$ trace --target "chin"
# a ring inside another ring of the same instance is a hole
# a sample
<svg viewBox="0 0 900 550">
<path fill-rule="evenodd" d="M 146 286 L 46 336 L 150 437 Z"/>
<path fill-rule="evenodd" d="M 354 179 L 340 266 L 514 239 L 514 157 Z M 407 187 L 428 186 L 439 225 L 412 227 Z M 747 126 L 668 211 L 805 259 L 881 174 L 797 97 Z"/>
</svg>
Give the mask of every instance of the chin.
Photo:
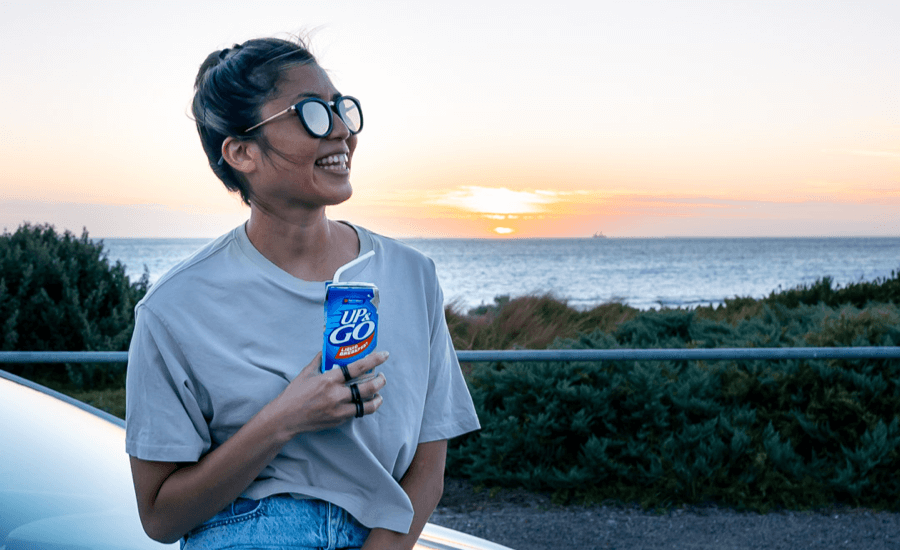
<svg viewBox="0 0 900 550">
<path fill-rule="evenodd" d="M 331 203 L 332 206 L 344 203 L 352 197 L 353 191 L 352 186 L 348 183 L 345 190 L 339 195 L 336 196 L 334 202 Z"/>
</svg>

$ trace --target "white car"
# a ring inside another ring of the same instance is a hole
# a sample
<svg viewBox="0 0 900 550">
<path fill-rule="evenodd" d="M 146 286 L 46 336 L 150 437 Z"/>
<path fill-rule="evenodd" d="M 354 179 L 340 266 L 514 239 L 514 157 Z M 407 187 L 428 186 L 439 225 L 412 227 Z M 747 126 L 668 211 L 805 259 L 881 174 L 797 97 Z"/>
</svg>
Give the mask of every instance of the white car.
<svg viewBox="0 0 900 550">
<path fill-rule="evenodd" d="M 128 457 L 124 450 L 124 421 L 69 397 L 0 370 L 0 542 L 0 550 L 149 550 L 168 547 L 177 548 L 178 544 L 164 545 L 147 538 L 141 526 L 135 501 Z M 435 525 L 427 524 L 415 548 L 446 550 L 510 550 L 504 546 Z"/>
</svg>

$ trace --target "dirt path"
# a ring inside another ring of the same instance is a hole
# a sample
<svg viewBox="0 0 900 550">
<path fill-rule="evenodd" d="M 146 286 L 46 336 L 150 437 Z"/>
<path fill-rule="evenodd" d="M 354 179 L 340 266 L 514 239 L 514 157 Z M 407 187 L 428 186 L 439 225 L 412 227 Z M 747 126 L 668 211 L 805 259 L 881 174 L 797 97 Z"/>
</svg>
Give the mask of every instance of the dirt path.
<svg viewBox="0 0 900 550">
<path fill-rule="evenodd" d="M 844 548 L 866 550 L 900 549 L 900 514 L 851 509 L 840 509 L 823 512 L 779 512 L 767 514 L 743 513 L 712 507 L 688 507 L 661 514 L 643 511 L 636 507 L 596 506 L 556 506 L 547 497 L 520 491 L 502 491 L 492 497 L 486 492 L 476 493 L 466 482 L 448 479 L 444 498 L 431 519 L 433 523 L 466 532 L 518 550 L 581 549 L 654 550 L 658 549 L 725 550 L 751 549 L 782 550 Z"/>
</svg>

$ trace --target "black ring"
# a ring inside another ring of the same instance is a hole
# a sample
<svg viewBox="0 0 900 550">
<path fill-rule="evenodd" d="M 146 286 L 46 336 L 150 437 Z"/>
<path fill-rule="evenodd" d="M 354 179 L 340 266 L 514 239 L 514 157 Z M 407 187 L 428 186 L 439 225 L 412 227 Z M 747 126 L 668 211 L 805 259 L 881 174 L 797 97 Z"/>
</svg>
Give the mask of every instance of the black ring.
<svg viewBox="0 0 900 550">
<path fill-rule="evenodd" d="M 349 382 L 352 378 L 350 375 L 349 371 L 347 366 L 343 364 L 339 364 L 339 366 L 342 372 L 345 379 L 345 382 Z"/>
<path fill-rule="evenodd" d="M 358 405 L 362 403 L 361 396 L 356 383 L 349 385 L 351 392 L 351 401 Z"/>
<path fill-rule="evenodd" d="M 360 400 L 355 402 L 356 406 L 356 413 L 355 418 L 359 418 L 363 417 L 365 413 L 364 409 L 363 404 Z"/>
</svg>

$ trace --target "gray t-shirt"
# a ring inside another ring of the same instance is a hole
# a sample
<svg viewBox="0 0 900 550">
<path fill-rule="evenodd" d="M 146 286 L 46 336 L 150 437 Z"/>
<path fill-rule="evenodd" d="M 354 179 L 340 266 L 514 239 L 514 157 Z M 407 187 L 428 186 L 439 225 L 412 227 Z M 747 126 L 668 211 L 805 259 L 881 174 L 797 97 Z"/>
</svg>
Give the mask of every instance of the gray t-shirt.
<svg viewBox="0 0 900 550">
<path fill-rule="evenodd" d="M 130 455 L 152 461 L 193 462 L 223 443 L 286 387 L 322 348 L 325 283 L 299 280 L 277 267 L 255 249 L 242 225 L 198 251 L 157 281 L 136 308 L 136 325 L 129 352 L 127 380 L 126 449 Z M 378 349 L 390 351 L 390 359 L 375 370 L 386 375 L 383 404 L 375 414 L 350 420 L 336 428 L 297 436 L 290 441 L 241 496 L 257 499 L 276 493 L 292 493 L 326 500 L 344 508 L 366 526 L 408 532 L 414 508 L 399 483 L 420 443 L 451 438 L 480 428 L 473 404 L 459 367 L 444 316 L 443 298 L 432 261 L 408 246 L 357 227 L 363 252 L 372 248 L 376 255 L 345 272 L 341 280 L 375 283 L 380 293 Z"/>
</svg>

